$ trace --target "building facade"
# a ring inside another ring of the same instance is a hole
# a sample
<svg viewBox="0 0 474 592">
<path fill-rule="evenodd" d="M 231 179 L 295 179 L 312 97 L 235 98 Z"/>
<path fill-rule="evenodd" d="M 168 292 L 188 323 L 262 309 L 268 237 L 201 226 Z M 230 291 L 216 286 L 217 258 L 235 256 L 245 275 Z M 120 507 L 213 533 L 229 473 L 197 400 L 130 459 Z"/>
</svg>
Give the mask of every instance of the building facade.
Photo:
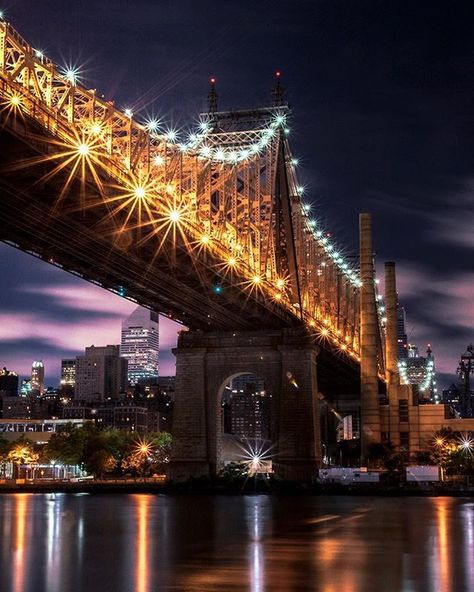
<svg viewBox="0 0 474 592">
<path fill-rule="evenodd" d="M 231 392 L 229 404 L 230 426 L 231 433 L 237 436 L 246 438 L 266 440 L 270 438 L 270 395 L 266 392 L 264 381 L 252 375 L 242 375 L 232 380 L 230 387 Z"/>
<path fill-rule="evenodd" d="M 74 394 L 76 379 L 76 359 L 61 359 L 61 369 L 60 388 L 63 393 Z"/>
<path fill-rule="evenodd" d="M 85 351 L 85 355 L 76 357 L 75 390 L 74 398 L 77 400 L 90 401 L 101 401 L 109 399 L 118 398 L 119 394 L 126 388 L 127 380 L 127 360 L 120 356 L 120 347 L 117 345 L 108 345 L 101 347 L 89 346 Z"/>
<path fill-rule="evenodd" d="M 157 378 L 159 369 L 159 318 L 158 314 L 142 307 L 137 307 L 128 318 L 123 321 L 121 337 L 120 355 L 128 361 L 128 381 L 132 386 L 140 382 Z"/>
</svg>

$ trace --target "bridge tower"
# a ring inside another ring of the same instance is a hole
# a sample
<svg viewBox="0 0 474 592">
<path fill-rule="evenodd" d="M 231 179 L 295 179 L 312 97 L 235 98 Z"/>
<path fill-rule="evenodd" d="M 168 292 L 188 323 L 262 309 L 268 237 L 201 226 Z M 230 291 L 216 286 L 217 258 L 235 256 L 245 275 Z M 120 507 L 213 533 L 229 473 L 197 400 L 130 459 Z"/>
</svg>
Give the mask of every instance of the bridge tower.
<svg viewBox="0 0 474 592">
<path fill-rule="evenodd" d="M 274 470 L 277 476 L 289 481 L 311 481 L 320 460 L 320 438 L 317 375 L 317 359 L 318 349 L 304 328 L 247 332 L 205 332 L 199 331 L 181 332 L 176 350 L 176 375 L 172 458 L 168 477 L 174 481 L 183 481 L 193 477 L 214 477 L 222 466 L 221 399 L 225 385 L 234 377 L 244 372 L 263 377 L 271 395 L 272 439 L 275 445 L 272 453 Z"/>
</svg>

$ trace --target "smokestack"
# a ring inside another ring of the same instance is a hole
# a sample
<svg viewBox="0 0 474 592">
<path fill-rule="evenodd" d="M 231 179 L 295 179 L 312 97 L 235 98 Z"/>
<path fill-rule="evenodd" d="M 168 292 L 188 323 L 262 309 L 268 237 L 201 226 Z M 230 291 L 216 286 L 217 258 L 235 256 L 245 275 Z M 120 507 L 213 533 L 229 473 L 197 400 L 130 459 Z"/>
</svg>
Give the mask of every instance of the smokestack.
<svg viewBox="0 0 474 592">
<path fill-rule="evenodd" d="M 361 449 L 363 458 L 367 457 L 367 448 L 370 443 L 381 441 L 380 428 L 380 414 L 378 394 L 377 336 L 378 327 L 376 311 L 375 292 L 375 281 L 372 240 L 372 218 L 370 213 L 360 213 L 359 218 L 360 248 L 360 272 L 362 284 L 360 296 L 360 331 L 361 353 Z"/>
<path fill-rule="evenodd" d="M 398 374 L 398 352 L 397 319 L 397 301 L 396 278 L 396 270 L 394 262 L 385 262 L 385 291 L 386 323 L 385 351 L 386 355 L 386 376 L 388 388 L 399 385 Z"/>
</svg>

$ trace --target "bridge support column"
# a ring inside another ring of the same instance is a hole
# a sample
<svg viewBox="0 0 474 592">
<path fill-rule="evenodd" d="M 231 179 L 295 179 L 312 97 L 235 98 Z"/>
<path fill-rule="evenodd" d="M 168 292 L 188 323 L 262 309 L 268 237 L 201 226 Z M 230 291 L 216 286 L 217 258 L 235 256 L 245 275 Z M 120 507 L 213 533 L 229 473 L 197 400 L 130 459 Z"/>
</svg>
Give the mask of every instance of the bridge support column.
<svg viewBox="0 0 474 592">
<path fill-rule="evenodd" d="M 168 475 L 170 480 L 179 481 L 202 477 L 214 477 L 222 466 L 221 398 L 225 385 L 234 377 L 244 373 L 251 373 L 263 379 L 271 396 L 271 439 L 275 445 L 271 452 L 276 475 L 288 481 L 308 481 L 313 478 L 320 459 L 320 433 L 316 366 L 317 348 L 304 330 L 299 328 L 256 332 L 208 333 L 197 331 L 183 332 L 174 351 L 177 363 L 173 425 L 172 456 Z"/>
<path fill-rule="evenodd" d="M 375 297 L 375 288 L 374 284 L 375 278 L 372 239 L 372 219 L 370 213 L 361 213 L 359 217 L 360 237 L 360 271 L 362 284 L 360 296 L 361 300 L 360 304 L 361 376 L 361 450 L 362 458 L 366 459 L 370 444 L 381 442 L 380 417 L 380 408 L 378 394 L 378 374 L 377 341 L 378 326 Z"/>
</svg>

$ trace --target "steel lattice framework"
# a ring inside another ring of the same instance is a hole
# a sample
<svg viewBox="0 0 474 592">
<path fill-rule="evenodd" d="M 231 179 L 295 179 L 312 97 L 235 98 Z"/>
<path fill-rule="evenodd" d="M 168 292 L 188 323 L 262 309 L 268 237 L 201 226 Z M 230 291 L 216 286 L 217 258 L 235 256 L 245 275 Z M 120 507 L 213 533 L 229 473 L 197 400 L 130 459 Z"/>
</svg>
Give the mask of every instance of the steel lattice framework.
<svg viewBox="0 0 474 592">
<path fill-rule="evenodd" d="M 309 208 L 304 202 L 287 136 L 288 107 L 284 106 L 256 110 L 202 115 L 198 129 L 181 143 L 174 132 L 161 133 L 153 121 L 141 124 L 135 120 L 132 113 L 121 110 L 82 86 L 73 71 L 65 71 L 26 42 L 8 22 L 0 22 L 0 92 L 2 115 L 6 125 L 18 130 L 18 121 L 32 121 L 49 139 L 47 152 L 26 166 L 38 165 L 51 167 L 42 180 L 61 174 L 65 180 L 50 215 L 76 204 L 77 214 L 100 208 L 102 221 L 98 231 L 109 233 L 114 245 L 122 249 L 130 245 L 153 245 L 154 259 L 163 256 L 173 261 L 178 250 L 186 250 L 191 260 L 212 265 L 218 292 L 221 285 L 234 284 L 246 298 L 264 300 L 269 308 L 278 308 L 289 322 L 302 322 L 321 339 L 325 339 L 354 359 L 359 358 L 359 293 L 361 284 L 358 273 L 346 262 L 325 231 L 311 217 Z M 78 178 L 83 189 L 77 191 Z"/>
</svg>

